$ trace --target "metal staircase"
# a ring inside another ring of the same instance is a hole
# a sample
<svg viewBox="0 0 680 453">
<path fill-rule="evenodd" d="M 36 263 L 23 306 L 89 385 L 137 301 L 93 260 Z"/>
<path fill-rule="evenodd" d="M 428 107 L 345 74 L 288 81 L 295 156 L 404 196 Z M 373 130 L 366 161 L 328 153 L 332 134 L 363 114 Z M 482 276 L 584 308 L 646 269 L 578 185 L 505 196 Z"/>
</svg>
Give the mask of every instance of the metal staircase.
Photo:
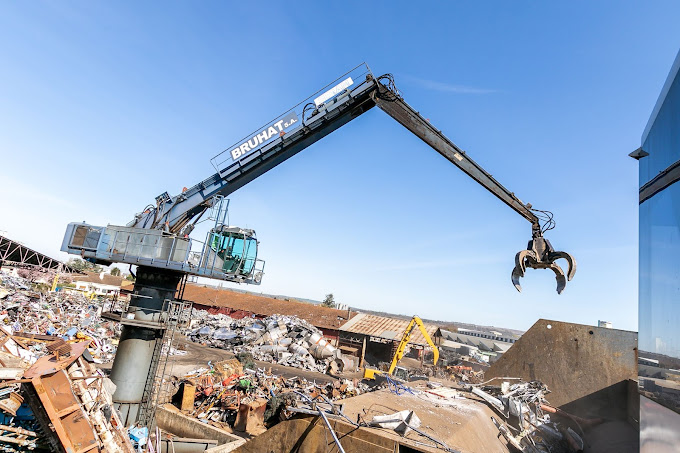
<svg viewBox="0 0 680 453">
<path fill-rule="evenodd" d="M 164 311 L 165 319 L 161 321 L 162 328 L 158 330 L 158 337 L 155 343 L 148 375 L 145 384 L 143 397 L 138 416 L 138 423 L 151 429 L 155 420 L 155 410 L 159 403 L 168 399 L 168 389 L 163 387 L 167 380 L 168 374 L 172 372 L 172 366 L 168 369 L 168 359 L 174 343 L 177 328 L 186 325 L 190 320 L 192 305 L 191 301 L 175 300 L 166 300 L 167 311 Z"/>
</svg>

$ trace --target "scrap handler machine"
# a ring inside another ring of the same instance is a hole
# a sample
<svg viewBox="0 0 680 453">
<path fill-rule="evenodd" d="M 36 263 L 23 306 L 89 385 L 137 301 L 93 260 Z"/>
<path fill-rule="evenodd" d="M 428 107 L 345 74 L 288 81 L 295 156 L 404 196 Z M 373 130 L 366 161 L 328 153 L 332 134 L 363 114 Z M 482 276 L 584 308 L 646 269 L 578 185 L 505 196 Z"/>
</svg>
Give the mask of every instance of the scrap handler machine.
<svg viewBox="0 0 680 453">
<path fill-rule="evenodd" d="M 121 321 L 124 326 L 111 377 L 117 387 L 114 399 L 127 421 L 144 420 L 151 406 L 150 395 L 164 331 L 178 286 L 180 297 L 187 275 L 191 275 L 241 283 L 259 284 L 264 274 L 264 263 L 257 255 L 258 242 L 254 231 L 225 224 L 227 196 L 339 128 L 377 106 L 531 223 L 531 239 L 527 248 L 516 255 L 512 283 L 520 290 L 519 278 L 523 277 L 527 268 L 550 269 L 556 274 L 558 294 L 575 273 L 576 263 L 571 255 L 554 250 L 543 234 L 554 226 L 550 212 L 537 210 L 522 201 L 502 185 L 414 109 L 404 101 L 390 73 L 376 78 L 366 64 L 362 64 L 227 149 L 213 158 L 214 174 L 174 196 L 164 192 L 125 225 L 96 226 L 83 223 L 68 224 L 61 250 L 99 264 L 124 263 L 137 266 L 137 277 L 128 311 Z M 189 235 L 207 211 L 213 211 L 214 226 L 203 241 L 194 240 Z M 566 274 L 554 261 L 565 258 L 569 266 Z"/>
<path fill-rule="evenodd" d="M 196 248 L 188 237 L 201 217 L 225 197 L 357 117 L 377 106 L 531 223 L 531 238 L 526 249 L 517 254 L 511 277 L 515 287 L 520 291 L 519 277 L 523 277 L 527 268 L 553 270 L 557 280 L 557 292 L 561 293 L 576 272 L 576 262 L 570 254 L 555 250 L 543 234 L 555 226 L 551 212 L 532 208 L 532 204 L 524 203 L 403 100 L 391 74 L 374 77 L 367 65 L 362 64 L 323 89 L 213 158 L 212 162 L 217 172 L 208 178 L 172 197 L 166 192 L 156 197 L 155 203 L 148 206 L 124 227 L 97 227 L 81 223 L 69 223 L 61 250 L 107 265 L 114 262 L 165 268 L 196 275 L 231 281 L 259 284 L 264 270 L 258 267 L 257 244 L 254 231 L 227 228 L 218 223 L 196 255 L 189 253 Z M 133 250 L 122 250 L 121 246 L 136 241 L 144 246 Z M 568 264 L 567 274 L 554 262 L 564 258 Z"/>
<path fill-rule="evenodd" d="M 405 354 L 407 345 L 411 340 L 411 336 L 414 329 L 417 326 L 425 340 L 431 348 L 433 353 L 433 366 L 436 366 L 439 358 L 439 350 L 432 340 L 426 329 L 424 324 L 418 316 L 414 315 L 404 331 L 396 349 L 389 367 L 387 371 L 383 372 L 379 370 L 367 367 L 364 368 L 364 379 L 374 380 L 376 376 L 384 375 L 385 374 L 390 376 L 394 375 L 398 364 Z"/>
</svg>

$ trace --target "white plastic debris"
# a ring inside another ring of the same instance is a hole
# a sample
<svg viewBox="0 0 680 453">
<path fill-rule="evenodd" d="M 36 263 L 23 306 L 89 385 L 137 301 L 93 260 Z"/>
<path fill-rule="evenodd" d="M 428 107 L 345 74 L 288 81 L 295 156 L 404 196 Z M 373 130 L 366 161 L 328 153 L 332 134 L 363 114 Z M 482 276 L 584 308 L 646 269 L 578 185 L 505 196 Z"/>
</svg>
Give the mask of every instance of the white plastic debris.
<svg viewBox="0 0 680 453">
<path fill-rule="evenodd" d="M 411 429 L 418 429 L 421 425 L 421 421 L 415 413 L 414 411 L 406 410 L 389 415 L 374 416 L 369 425 L 393 430 L 402 436 L 406 436 Z"/>
</svg>

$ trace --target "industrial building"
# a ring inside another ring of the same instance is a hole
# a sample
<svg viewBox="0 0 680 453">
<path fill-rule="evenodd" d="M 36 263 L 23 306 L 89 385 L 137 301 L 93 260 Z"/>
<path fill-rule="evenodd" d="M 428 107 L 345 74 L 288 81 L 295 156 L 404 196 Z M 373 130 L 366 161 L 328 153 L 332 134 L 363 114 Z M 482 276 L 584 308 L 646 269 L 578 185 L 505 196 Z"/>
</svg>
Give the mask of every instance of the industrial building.
<svg viewBox="0 0 680 453">
<path fill-rule="evenodd" d="M 386 362 L 391 361 L 397 346 L 404 332 L 409 324 L 410 319 L 392 318 L 364 313 L 360 313 L 341 326 L 339 330 L 339 343 L 341 350 L 360 356 L 360 366 L 366 360 L 371 363 Z M 423 358 L 422 352 L 429 344 L 418 329 L 412 332 L 410 341 L 411 355 L 417 358 Z M 427 332 L 432 338 L 437 330 L 436 325 L 424 323 Z"/>
<path fill-rule="evenodd" d="M 639 353 L 645 360 L 639 362 L 640 410 L 640 447 L 643 452 L 659 451 L 665 448 L 676 448 L 680 443 L 680 380 L 674 372 L 655 372 L 653 378 L 649 376 L 650 361 L 658 361 L 658 370 L 680 370 L 680 306 L 678 302 L 678 276 L 680 272 L 680 263 L 677 258 L 680 253 L 680 185 L 675 183 L 680 180 L 680 76 L 680 52 L 674 62 L 641 138 L 641 146 L 629 155 L 639 161 Z"/>
<path fill-rule="evenodd" d="M 492 363 L 496 361 L 499 357 L 509 349 L 516 340 L 515 338 L 486 334 L 465 329 L 460 329 L 456 332 L 438 328 L 434 335 L 434 341 L 440 348 L 466 356 L 472 356 L 483 362 Z"/>
</svg>

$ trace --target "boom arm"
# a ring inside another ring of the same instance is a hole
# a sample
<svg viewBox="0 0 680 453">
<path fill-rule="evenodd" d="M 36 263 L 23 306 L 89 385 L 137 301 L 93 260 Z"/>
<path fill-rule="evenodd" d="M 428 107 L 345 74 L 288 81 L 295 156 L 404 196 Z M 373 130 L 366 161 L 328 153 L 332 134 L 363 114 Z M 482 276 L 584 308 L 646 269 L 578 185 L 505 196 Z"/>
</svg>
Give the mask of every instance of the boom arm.
<svg viewBox="0 0 680 453">
<path fill-rule="evenodd" d="M 530 222 L 533 229 L 540 231 L 539 219 L 531 210 L 531 205 L 526 205 L 518 198 L 469 157 L 466 153 L 459 148 L 409 105 L 397 94 L 378 81 L 377 88 L 373 93 L 373 98 L 377 106 L 448 160 Z"/>
<path fill-rule="evenodd" d="M 164 194 L 156 198 L 157 203 L 136 216 L 127 226 L 142 228 L 163 229 L 174 234 L 189 234 L 192 228 L 189 222 L 210 207 L 212 198 L 216 195 L 227 196 L 268 171 L 375 106 L 371 94 L 376 86 L 376 81 L 371 77 L 351 90 L 344 96 L 339 96 L 332 102 L 330 101 L 314 110 L 308 118 L 302 118 L 302 125 L 287 133 L 278 129 L 279 136 L 254 150 L 249 148 L 248 154 L 234 160 L 207 179 L 172 198 Z"/>
<path fill-rule="evenodd" d="M 214 195 L 226 196 L 288 159 L 309 146 L 377 105 L 381 109 L 455 165 L 531 223 L 532 227 L 532 237 L 526 250 L 517 254 L 511 280 L 520 291 L 519 278 L 523 276 L 526 268 L 549 268 L 556 273 L 559 294 L 564 289 L 567 279 L 571 281 L 576 269 L 575 259 L 565 252 L 556 252 L 542 235 L 546 228 L 542 230 L 539 219 L 530 205 L 523 202 L 494 178 L 403 100 L 394 86 L 391 75 L 382 76 L 376 79 L 368 72 L 366 79 L 355 85 L 351 80 L 344 90 L 339 91 L 323 103 L 308 104 L 315 108 L 306 116 L 307 106 L 303 111 L 301 120 L 293 111 L 289 112 L 286 123 L 280 120 L 249 139 L 231 152 L 232 159 L 214 175 L 172 198 L 166 192 L 156 198 L 156 205 L 135 216 L 128 226 L 140 228 L 160 229 L 173 234 L 188 235 L 205 210 L 210 208 Z M 554 261 L 560 258 L 568 259 L 569 267 L 567 276 Z M 282 125 L 297 123 L 301 123 L 285 131 Z"/>
<path fill-rule="evenodd" d="M 554 227 L 551 213 L 546 226 L 542 228 L 538 217 L 533 211 L 531 204 L 525 204 L 473 160 L 403 100 L 394 89 L 389 88 L 378 81 L 376 89 L 372 94 L 376 105 L 468 175 L 531 223 L 532 227 L 532 238 L 529 242 L 527 248 L 516 255 L 514 268 L 511 275 L 512 281 L 517 290 L 522 291 L 518 278 L 523 277 L 527 267 L 538 269 L 551 269 L 556 275 L 558 295 L 564 290 L 567 281 L 572 279 L 576 270 L 576 260 L 568 253 L 555 251 L 549 241 L 543 237 L 543 232 Z M 566 275 L 555 261 L 563 257 L 568 263 L 568 271 Z M 395 85 L 390 75 L 382 77 L 387 79 L 390 86 Z"/>
</svg>

